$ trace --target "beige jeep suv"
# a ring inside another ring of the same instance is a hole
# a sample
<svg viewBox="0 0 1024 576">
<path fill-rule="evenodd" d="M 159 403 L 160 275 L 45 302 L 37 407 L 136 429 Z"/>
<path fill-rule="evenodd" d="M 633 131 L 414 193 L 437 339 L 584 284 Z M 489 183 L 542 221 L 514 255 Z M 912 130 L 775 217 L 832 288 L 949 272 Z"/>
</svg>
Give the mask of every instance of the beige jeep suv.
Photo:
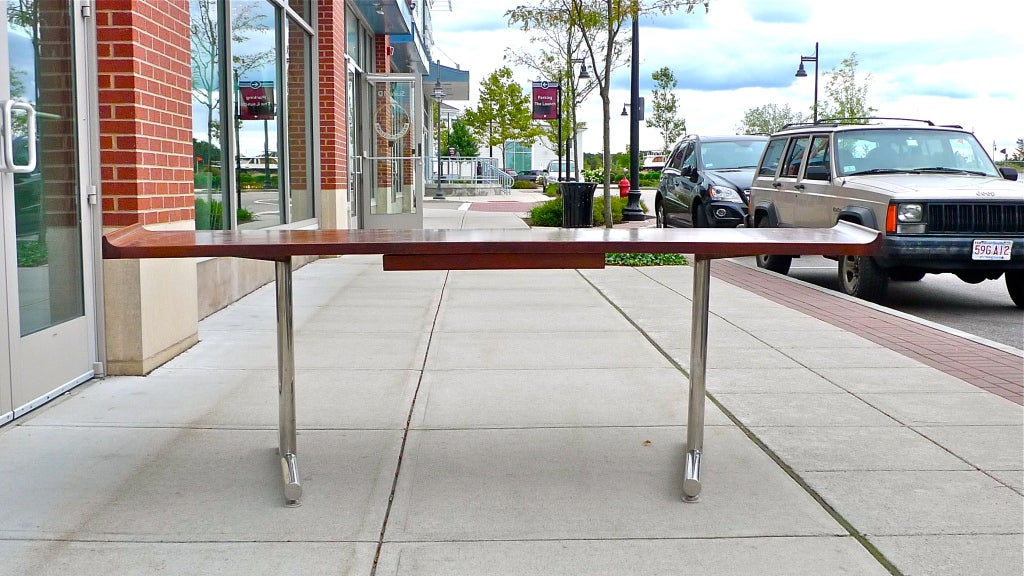
<svg viewBox="0 0 1024 576">
<path fill-rule="evenodd" d="M 889 280 L 916 281 L 928 273 L 954 273 L 969 284 L 1005 276 L 1006 286 L 1014 303 L 1024 309 L 1024 183 L 1018 182 L 1016 169 L 997 168 L 972 133 L 956 126 L 937 126 L 927 121 L 854 119 L 788 126 L 771 137 L 754 176 L 749 197 L 748 225 L 759 227 L 830 227 L 842 219 L 883 231 L 883 250 L 875 257 L 837 256 L 840 283 L 847 294 L 876 302 L 883 301 Z M 759 256 L 757 265 L 785 275 L 794 256 Z"/>
</svg>

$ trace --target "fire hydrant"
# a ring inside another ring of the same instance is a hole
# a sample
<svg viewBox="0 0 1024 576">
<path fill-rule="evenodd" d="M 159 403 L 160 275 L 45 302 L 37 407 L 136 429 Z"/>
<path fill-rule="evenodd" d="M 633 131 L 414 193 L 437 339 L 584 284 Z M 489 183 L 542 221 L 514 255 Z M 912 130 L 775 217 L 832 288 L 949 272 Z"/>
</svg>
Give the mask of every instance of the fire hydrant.
<svg viewBox="0 0 1024 576">
<path fill-rule="evenodd" d="M 619 194 L 620 198 L 627 198 L 630 190 L 630 181 L 624 176 L 618 183 L 619 190 Z"/>
</svg>

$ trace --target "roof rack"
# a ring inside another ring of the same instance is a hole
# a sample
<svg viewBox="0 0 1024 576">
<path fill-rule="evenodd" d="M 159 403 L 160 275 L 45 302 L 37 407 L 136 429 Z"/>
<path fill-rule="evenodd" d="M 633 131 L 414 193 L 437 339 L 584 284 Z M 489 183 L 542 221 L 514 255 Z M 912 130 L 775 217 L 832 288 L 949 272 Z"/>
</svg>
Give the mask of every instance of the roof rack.
<svg viewBox="0 0 1024 576">
<path fill-rule="evenodd" d="M 933 122 L 929 120 L 895 117 L 886 117 L 870 116 L 868 117 L 842 117 L 821 119 L 815 122 L 802 122 L 785 124 L 780 130 L 784 130 L 799 127 L 817 126 L 828 127 L 834 127 L 842 125 L 861 124 L 867 125 L 872 123 L 871 120 L 882 121 L 890 121 L 913 122 L 921 123 L 930 126 L 936 126 Z M 958 128 L 962 128 L 961 126 L 949 125 L 943 127 Z M 876 125 L 881 122 L 875 122 Z"/>
</svg>

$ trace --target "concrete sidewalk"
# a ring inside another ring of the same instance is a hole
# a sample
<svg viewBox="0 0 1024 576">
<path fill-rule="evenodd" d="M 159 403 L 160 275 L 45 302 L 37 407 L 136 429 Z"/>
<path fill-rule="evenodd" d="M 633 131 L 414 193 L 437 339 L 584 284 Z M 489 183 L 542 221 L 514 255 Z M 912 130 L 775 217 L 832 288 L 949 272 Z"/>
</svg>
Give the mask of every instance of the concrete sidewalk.
<svg viewBox="0 0 1024 576">
<path fill-rule="evenodd" d="M 703 492 L 698 503 L 681 502 L 689 345 L 691 269 L 684 267 L 564 271 L 382 272 L 380 257 L 343 257 L 316 261 L 294 272 L 299 458 L 304 490 L 301 508 L 284 508 L 276 450 L 277 398 L 273 286 L 266 286 L 201 323 L 199 343 L 147 377 L 94 380 L 0 432 L 0 575 L 219 574 L 471 575 L 832 575 L 1020 575 L 1024 570 L 1024 409 L 1016 403 L 841 327 L 717 278 L 712 280 Z M 468 202 L 453 199 L 424 206 L 426 227 L 525 227 L 517 211 L 458 209 Z"/>
</svg>

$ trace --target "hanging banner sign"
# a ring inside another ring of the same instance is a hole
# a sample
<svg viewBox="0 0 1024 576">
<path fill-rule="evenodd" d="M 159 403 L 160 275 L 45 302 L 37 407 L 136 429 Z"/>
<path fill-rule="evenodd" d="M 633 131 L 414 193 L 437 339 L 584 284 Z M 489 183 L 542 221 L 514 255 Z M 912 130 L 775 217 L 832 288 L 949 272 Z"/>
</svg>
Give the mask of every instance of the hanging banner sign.
<svg viewBox="0 0 1024 576">
<path fill-rule="evenodd" d="M 538 120 L 553 120 L 558 118 L 558 96 L 559 88 L 558 84 L 546 81 L 533 82 L 532 97 L 532 118 Z"/>
<path fill-rule="evenodd" d="M 252 81 L 240 83 L 238 88 L 239 96 L 239 120 L 273 120 L 275 116 L 275 106 L 273 82 L 267 81 Z"/>
</svg>

